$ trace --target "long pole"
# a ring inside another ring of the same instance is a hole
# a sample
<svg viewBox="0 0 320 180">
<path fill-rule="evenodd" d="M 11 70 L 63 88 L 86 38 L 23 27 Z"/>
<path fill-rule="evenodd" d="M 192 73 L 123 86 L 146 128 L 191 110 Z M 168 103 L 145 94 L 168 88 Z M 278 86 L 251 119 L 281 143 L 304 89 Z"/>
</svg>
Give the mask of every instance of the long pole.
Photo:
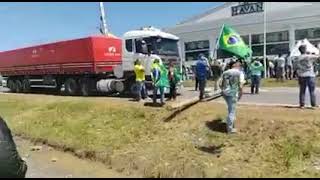
<svg viewBox="0 0 320 180">
<path fill-rule="evenodd" d="M 264 78 L 268 77 L 267 76 L 267 72 L 266 59 L 266 28 L 267 30 L 266 20 L 267 6 L 266 7 L 267 3 L 268 2 L 264 2 Z"/>
<path fill-rule="evenodd" d="M 214 47 L 213 57 L 214 57 L 217 51 L 220 39 L 222 33 L 225 25 L 223 24 L 218 37 L 216 40 L 215 49 Z"/>
<path fill-rule="evenodd" d="M 103 29 L 102 30 L 104 34 L 104 35 L 108 35 L 108 31 L 105 17 L 105 14 L 103 2 L 100 2 L 100 11 L 101 15 L 102 27 Z"/>
</svg>

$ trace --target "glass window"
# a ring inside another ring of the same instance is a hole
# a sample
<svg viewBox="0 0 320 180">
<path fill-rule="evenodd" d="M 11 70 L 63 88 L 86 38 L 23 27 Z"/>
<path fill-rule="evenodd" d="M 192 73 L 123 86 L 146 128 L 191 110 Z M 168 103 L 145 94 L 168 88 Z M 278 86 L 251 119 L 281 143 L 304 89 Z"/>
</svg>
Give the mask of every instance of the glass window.
<svg viewBox="0 0 320 180">
<path fill-rule="evenodd" d="M 252 36 L 252 44 L 260 44 L 264 43 L 264 35 L 262 34 L 255 34 L 253 35 Z"/>
<path fill-rule="evenodd" d="M 185 58 L 186 56 L 186 61 L 196 61 L 198 59 L 198 55 L 201 53 L 205 55 L 204 56 L 208 58 L 209 56 L 209 51 L 207 50 L 203 51 L 189 52 L 187 52 Z"/>
<path fill-rule="evenodd" d="M 300 30 L 296 30 L 295 33 L 295 38 L 296 40 L 300 40 L 305 38 L 309 38 L 309 33 L 308 29 L 304 29 Z"/>
<path fill-rule="evenodd" d="M 268 44 L 266 47 L 266 54 L 269 55 L 287 54 L 289 51 L 289 43 L 284 43 L 280 44 Z M 264 46 L 262 45 L 254 45 L 256 46 L 252 46 L 253 56 L 263 56 L 264 54 Z"/>
<path fill-rule="evenodd" d="M 289 52 L 289 43 L 285 43 L 281 44 L 271 44 L 267 45 L 266 49 L 267 53 L 267 55 L 271 55 L 286 54 Z"/>
<path fill-rule="evenodd" d="M 263 49 L 264 49 L 263 45 L 259 45 L 255 46 L 252 46 L 252 50 L 253 52 L 252 56 L 263 56 L 264 54 Z"/>
<path fill-rule="evenodd" d="M 169 39 L 163 38 L 156 38 L 155 40 L 154 38 L 155 46 L 155 51 L 157 54 L 164 55 L 177 55 L 179 54 L 178 47 L 178 40 Z"/>
<path fill-rule="evenodd" d="M 197 41 L 189 42 L 185 43 L 185 51 L 188 51 L 202 49 L 209 49 L 209 40 L 205 40 L 203 41 Z"/>
<path fill-rule="evenodd" d="M 295 33 L 295 39 L 297 40 L 301 40 L 305 38 L 310 38 L 308 39 L 316 38 L 320 38 L 320 28 L 310 28 L 308 29 L 304 29 L 296 30 Z"/>
<path fill-rule="evenodd" d="M 140 40 L 135 40 L 136 53 L 142 53 L 142 44 Z"/>
<path fill-rule="evenodd" d="M 129 39 L 125 41 L 126 46 L 126 50 L 129 52 L 132 52 L 133 51 L 132 42 L 133 42 L 132 39 Z"/>
<path fill-rule="evenodd" d="M 313 34 L 313 38 L 320 38 L 320 28 L 316 28 L 315 30 L 314 28 Z"/>
<path fill-rule="evenodd" d="M 217 52 L 217 57 L 218 59 L 225 58 L 230 58 L 234 56 L 233 54 L 228 52 L 221 49 L 218 49 Z"/>
<path fill-rule="evenodd" d="M 277 32 L 267 33 L 267 40 L 266 38 L 268 44 L 269 41 L 270 42 L 278 42 L 289 41 L 289 32 L 287 31 L 283 31 L 281 32 Z"/>
<path fill-rule="evenodd" d="M 246 45 L 249 45 L 249 35 L 243 35 L 245 36 L 241 36 L 242 40 L 244 41 Z"/>
<path fill-rule="evenodd" d="M 154 49 L 151 38 L 144 38 L 140 39 L 135 39 L 136 54 L 137 53 L 141 53 L 146 54 L 149 50 L 151 53 Z"/>
</svg>

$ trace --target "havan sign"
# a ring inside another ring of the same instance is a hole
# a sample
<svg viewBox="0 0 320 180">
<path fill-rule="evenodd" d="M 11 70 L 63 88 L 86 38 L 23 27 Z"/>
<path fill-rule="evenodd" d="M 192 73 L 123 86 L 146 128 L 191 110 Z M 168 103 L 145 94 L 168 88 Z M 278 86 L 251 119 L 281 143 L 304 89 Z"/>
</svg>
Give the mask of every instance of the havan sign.
<svg viewBox="0 0 320 180">
<path fill-rule="evenodd" d="M 247 14 L 263 12 L 264 11 L 263 6 L 263 2 L 239 2 L 239 4 L 240 5 L 231 7 L 232 12 L 232 16 L 242 15 Z"/>
</svg>

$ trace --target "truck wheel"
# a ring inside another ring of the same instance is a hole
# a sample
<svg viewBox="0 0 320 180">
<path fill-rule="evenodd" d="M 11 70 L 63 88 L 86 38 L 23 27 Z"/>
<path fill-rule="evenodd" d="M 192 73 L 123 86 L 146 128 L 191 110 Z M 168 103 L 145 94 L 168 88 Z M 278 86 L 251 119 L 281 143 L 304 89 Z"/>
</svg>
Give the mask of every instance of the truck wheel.
<svg viewBox="0 0 320 180">
<path fill-rule="evenodd" d="M 84 78 L 80 80 L 80 91 L 82 96 L 89 96 L 90 92 L 90 80 L 86 78 Z"/>
<path fill-rule="evenodd" d="M 132 83 L 130 89 L 130 95 L 132 96 L 136 96 L 138 91 L 138 85 L 136 83 Z"/>
<path fill-rule="evenodd" d="M 65 83 L 65 91 L 67 95 L 77 95 L 79 88 L 78 84 L 76 80 L 72 78 L 68 78 Z"/>
<path fill-rule="evenodd" d="M 16 91 L 16 87 L 14 81 L 11 79 L 8 80 L 8 85 L 7 85 L 11 92 L 15 92 Z"/>
<path fill-rule="evenodd" d="M 16 86 L 16 92 L 19 93 L 23 91 L 23 87 L 21 81 L 20 80 L 16 80 L 15 82 Z"/>
<path fill-rule="evenodd" d="M 30 91 L 30 81 L 28 79 L 24 79 L 22 83 L 22 89 L 24 93 L 26 93 Z"/>
</svg>

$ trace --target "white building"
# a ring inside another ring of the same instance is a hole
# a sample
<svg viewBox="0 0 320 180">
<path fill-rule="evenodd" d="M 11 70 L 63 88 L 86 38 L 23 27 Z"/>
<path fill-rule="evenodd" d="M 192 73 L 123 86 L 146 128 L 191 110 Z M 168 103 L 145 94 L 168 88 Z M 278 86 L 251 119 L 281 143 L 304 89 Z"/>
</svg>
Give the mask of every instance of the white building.
<svg viewBox="0 0 320 180">
<path fill-rule="evenodd" d="M 287 54 L 297 41 L 306 38 L 316 46 L 320 41 L 320 2 L 229 2 L 204 13 L 193 17 L 172 27 L 164 30 L 176 35 L 180 38 L 180 45 L 182 49 L 182 58 L 186 61 L 186 65 L 193 63 L 199 53 L 203 53 L 208 56 L 214 51 L 217 39 L 223 24 L 227 24 L 234 28 L 243 38 L 246 43 L 253 49 L 253 56 L 263 56 L 264 30 L 264 13 L 266 13 L 267 25 L 267 48 L 266 52 L 268 56 L 283 53 Z M 224 58 L 227 56 L 220 51 L 213 55 L 217 58 Z"/>
</svg>

